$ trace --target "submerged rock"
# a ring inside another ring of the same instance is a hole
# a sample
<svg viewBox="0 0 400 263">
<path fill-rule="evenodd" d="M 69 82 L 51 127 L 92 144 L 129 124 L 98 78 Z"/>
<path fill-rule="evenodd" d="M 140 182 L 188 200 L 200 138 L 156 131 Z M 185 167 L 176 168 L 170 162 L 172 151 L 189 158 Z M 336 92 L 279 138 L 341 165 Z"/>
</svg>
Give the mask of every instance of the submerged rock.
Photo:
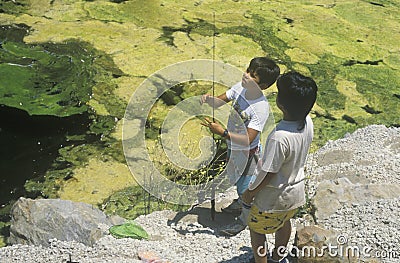
<svg viewBox="0 0 400 263">
<path fill-rule="evenodd" d="M 76 241 L 89 246 L 93 244 L 102 237 L 106 235 L 109 227 L 115 224 L 124 222 L 122 218 L 116 217 L 110 218 L 97 208 L 85 203 L 76 203 L 68 200 L 52 199 L 42 199 L 36 200 L 21 198 L 14 204 L 11 212 L 12 216 L 9 241 L 10 244 L 21 244 L 49 246 L 51 238 L 63 241 Z"/>
</svg>

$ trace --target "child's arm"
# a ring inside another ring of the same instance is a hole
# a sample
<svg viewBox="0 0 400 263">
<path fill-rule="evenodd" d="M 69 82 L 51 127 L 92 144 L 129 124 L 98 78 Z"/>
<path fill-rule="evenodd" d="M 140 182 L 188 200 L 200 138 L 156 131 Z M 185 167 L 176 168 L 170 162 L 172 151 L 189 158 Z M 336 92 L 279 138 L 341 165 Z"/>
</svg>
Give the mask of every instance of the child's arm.
<svg viewBox="0 0 400 263">
<path fill-rule="evenodd" d="M 203 94 L 200 100 L 200 104 L 202 104 L 207 103 L 210 107 L 214 106 L 214 108 L 218 108 L 219 107 L 230 101 L 227 97 L 226 94 L 227 93 L 223 93 L 217 97 L 214 97 L 209 94 Z"/>
<path fill-rule="evenodd" d="M 229 132 L 224 136 L 225 129 L 219 123 L 213 122 L 207 118 L 204 118 L 204 122 L 200 123 L 204 126 L 209 128 L 212 133 L 220 135 L 225 137 L 225 139 L 228 139 L 238 144 L 240 144 L 246 146 L 250 145 L 253 140 L 255 139 L 259 132 L 259 131 L 256 130 L 251 128 L 247 128 L 247 134 L 241 134 Z"/>
<path fill-rule="evenodd" d="M 232 141 L 241 145 L 247 146 L 251 144 L 252 142 L 257 136 L 259 132 L 259 131 L 256 130 L 251 128 L 247 128 L 247 136 L 246 134 L 242 134 L 234 133 L 229 132 L 226 138 Z"/>
<path fill-rule="evenodd" d="M 267 185 L 268 185 L 273 175 L 274 177 L 275 173 L 272 173 L 261 170 L 257 176 L 264 176 L 264 178 L 263 180 L 255 189 L 251 190 L 247 189 L 243 194 L 242 197 L 242 201 L 246 204 L 250 204 L 253 202 L 254 198 L 258 192 L 262 189 Z M 266 176 L 265 174 L 266 172 Z"/>
</svg>

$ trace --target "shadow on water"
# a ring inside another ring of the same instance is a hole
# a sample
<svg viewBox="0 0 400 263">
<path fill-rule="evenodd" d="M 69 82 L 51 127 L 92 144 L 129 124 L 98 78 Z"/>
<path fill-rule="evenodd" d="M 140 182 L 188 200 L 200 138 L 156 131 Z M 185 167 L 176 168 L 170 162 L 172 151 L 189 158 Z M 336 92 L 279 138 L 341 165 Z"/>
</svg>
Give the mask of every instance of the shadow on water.
<svg viewBox="0 0 400 263">
<path fill-rule="evenodd" d="M 91 121 L 88 113 L 79 114 L 67 117 L 60 117 L 44 115 L 38 116 L 31 116 L 25 111 L 2 105 L 0 108 L 0 163 L 1 170 L 0 203 L 3 206 L 21 196 L 28 196 L 24 189 L 25 181 L 42 175 L 50 168 L 58 155 L 58 150 L 63 147 L 73 144 L 74 142 L 68 140 L 68 136 L 85 134 Z"/>
</svg>

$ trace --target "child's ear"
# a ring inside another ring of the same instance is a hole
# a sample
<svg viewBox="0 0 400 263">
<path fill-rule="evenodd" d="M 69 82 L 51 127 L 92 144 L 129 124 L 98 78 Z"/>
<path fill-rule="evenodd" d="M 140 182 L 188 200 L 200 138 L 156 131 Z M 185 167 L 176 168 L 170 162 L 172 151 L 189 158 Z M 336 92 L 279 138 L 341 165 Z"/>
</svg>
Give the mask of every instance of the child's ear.
<svg viewBox="0 0 400 263">
<path fill-rule="evenodd" d="M 278 96 L 276 99 L 276 104 L 278 108 L 282 111 L 284 111 L 284 107 L 283 106 L 279 101 Z"/>
</svg>

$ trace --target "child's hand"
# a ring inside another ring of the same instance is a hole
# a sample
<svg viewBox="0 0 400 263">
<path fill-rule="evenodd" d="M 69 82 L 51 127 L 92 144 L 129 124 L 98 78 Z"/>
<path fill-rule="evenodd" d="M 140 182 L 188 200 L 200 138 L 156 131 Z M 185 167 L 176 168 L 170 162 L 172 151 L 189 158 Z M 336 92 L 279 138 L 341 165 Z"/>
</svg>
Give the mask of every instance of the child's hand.
<svg viewBox="0 0 400 263">
<path fill-rule="evenodd" d="M 222 136 L 224 132 L 224 128 L 218 123 L 213 122 L 208 119 L 209 118 L 204 118 L 204 122 L 200 124 L 210 129 L 211 132 L 215 134 L 220 135 Z"/>
<path fill-rule="evenodd" d="M 248 189 L 243 193 L 242 198 L 242 202 L 248 205 L 250 205 L 253 201 L 254 197 Z"/>
<path fill-rule="evenodd" d="M 212 96 L 209 94 L 204 94 L 200 99 L 200 103 L 201 105 L 208 102 L 206 101 Z"/>
</svg>

